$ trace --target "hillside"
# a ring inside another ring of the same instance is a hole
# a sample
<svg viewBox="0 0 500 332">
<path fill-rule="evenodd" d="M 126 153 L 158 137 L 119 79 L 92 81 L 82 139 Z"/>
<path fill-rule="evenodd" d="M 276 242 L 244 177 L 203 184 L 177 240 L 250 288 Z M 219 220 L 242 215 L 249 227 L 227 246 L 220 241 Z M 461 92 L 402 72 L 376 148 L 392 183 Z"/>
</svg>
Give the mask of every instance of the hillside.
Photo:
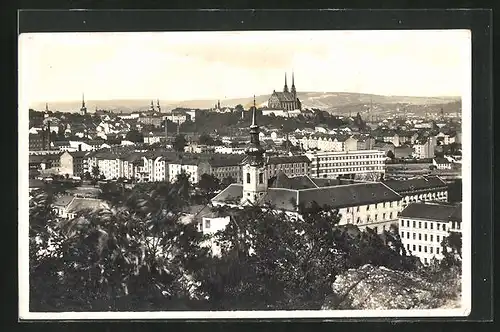
<svg viewBox="0 0 500 332">
<path fill-rule="evenodd" d="M 460 97 L 419 97 L 397 96 L 386 96 L 356 93 L 336 92 L 299 92 L 298 96 L 305 108 L 316 108 L 339 113 L 354 111 L 369 107 L 371 103 L 373 108 L 386 108 L 381 105 L 386 105 L 392 108 L 398 105 L 441 105 L 460 101 Z M 86 103 L 89 113 L 94 112 L 96 108 L 105 109 L 127 113 L 134 111 L 148 110 L 151 100 L 116 100 L 98 101 L 88 100 Z M 163 110 L 169 110 L 177 107 L 196 108 L 204 109 L 213 107 L 217 100 L 189 100 L 180 102 L 170 101 L 159 101 Z M 72 102 L 49 102 L 49 109 L 56 111 L 71 112 L 78 111 L 81 105 L 81 101 L 76 101 Z M 235 106 L 240 104 L 248 109 L 253 103 L 253 97 L 240 98 L 220 100 L 222 107 L 227 106 Z M 260 95 L 256 97 L 256 103 L 260 106 L 265 106 L 270 95 Z M 43 110 L 45 107 L 45 103 L 36 103 L 30 106 L 37 110 Z"/>
</svg>

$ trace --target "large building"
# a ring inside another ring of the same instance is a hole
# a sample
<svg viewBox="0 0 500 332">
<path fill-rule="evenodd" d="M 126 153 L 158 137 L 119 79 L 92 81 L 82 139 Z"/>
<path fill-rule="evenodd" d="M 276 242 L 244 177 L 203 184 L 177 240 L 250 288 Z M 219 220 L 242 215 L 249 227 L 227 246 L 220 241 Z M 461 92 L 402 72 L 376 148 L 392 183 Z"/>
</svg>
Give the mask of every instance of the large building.
<svg viewBox="0 0 500 332">
<path fill-rule="evenodd" d="M 405 180 L 385 180 L 384 184 L 399 194 L 402 198 L 402 206 L 403 208 L 413 203 L 437 201 L 446 202 L 448 198 L 448 186 L 442 179 L 437 176 L 423 176 L 417 178 Z"/>
<path fill-rule="evenodd" d="M 295 176 L 310 175 L 310 170 L 311 160 L 307 156 L 303 155 L 299 155 L 295 156 L 272 156 L 268 158 L 266 163 L 267 167 L 268 176 L 269 178 L 274 177 L 280 172 L 282 172 L 288 176 L 292 177 Z"/>
<path fill-rule="evenodd" d="M 61 154 L 60 159 L 60 164 L 59 173 L 71 177 L 75 176 L 82 177 L 84 173 L 87 168 L 85 164 L 86 164 L 86 156 L 89 152 L 84 151 L 80 151 L 70 152 L 66 151 Z"/>
<path fill-rule="evenodd" d="M 348 176 L 353 177 L 354 175 L 369 174 L 379 177 L 385 173 L 385 155 L 383 151 L 375 150 L 354 150 L 356 151 L 338 152 L 333 151 L 329 152 L 324 152 L 306 153 L 306 156 L 311 160 L 310 173 L 311 177 L 324 178 L 332 178 Z"/>
<path fill-rule="evenodd" d="M 302 106 L 300 101 L 297 96 L 297 93 L 294 82 L 294 75 L 292 72 L 292 83 L 291 90 L 288 89 L 287 82 L 287 78 L 285 73 L 285 83 L 284 87 L 283 92 L 278 92 L 274 91 L 268 101 L 268 108 L 273 109 L 286 111 L 301 110 Z"/>
<path fill-rule="evenodd" d="M 437 141 L 435 137 L 431 136 L 430 137 L 424 138 L 421 139 L 416 141 L 413 147 L 414 149 L 414 156 L 417 158 L 422 159 L 426 159 L 433 158 L 435 155 L 435 148 L 437 144 Z"/>
<path fill-rule="evenodd" d="M 461 213 L 461 203 L 457 206 L 451 205 L 423 203 L 412 203 L 401 212 L 399 220 L 399 231 L 402 243 L 407 251 L 411 252 L 413 256 L 420 258 L 421 262 L 425 264 L 429 264 L 433 258 L 439 260 L 443 258 L 443 249 L 441 244 L 444 238 L 448 237 L 451 232 L 461 232 L 461 224 L 462 220 Z"/>
</svg>

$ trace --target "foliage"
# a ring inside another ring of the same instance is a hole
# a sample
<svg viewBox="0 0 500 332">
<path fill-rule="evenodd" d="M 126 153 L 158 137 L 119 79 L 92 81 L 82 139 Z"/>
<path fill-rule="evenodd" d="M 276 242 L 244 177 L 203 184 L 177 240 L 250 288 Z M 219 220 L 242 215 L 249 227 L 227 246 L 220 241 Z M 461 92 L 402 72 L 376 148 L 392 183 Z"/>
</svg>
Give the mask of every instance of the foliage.
<svg viewBox="0 0 500 332">
<path fill-rule="evenodd" d="M 392 150 L 388 150 L 387 154 L 385 155 L 392 160 L 395 158 L 394 152 Z"/>
<path fill-rule="evenodd" d="M 50 196 L 39 195 L 30 201 L 30 268 L 31 302 L 34 310 L 54 311 L 63 310 L 141 310 L 181 308 L 196 300 L 196 293 L 190 275 L 201 268 L 206 252 L 199 244 L 202 238 L 195 225 L 180 222 L 180 217 L 188 201 L 186 195 L 190 192 L 181 176 L 175 183 L 149 183 L 123 195 L 124 202 L 99 211 L 84 211 L 74 220 L 57 220 L 50 207 Z"/>
<path fill-rule="evenodd" d="M 187 144 L 187 142 L 184 136 L 185 135 L 177 135 L 174 140 L 173 145 L 174 150 L 178 152 L 184 152 L 185 147 Z"/>
<path fill-rule="evenodd" d="M 125 140 L 136 143 L 142 143 L 144 140 L 143 134 L 139 132 L 139 131 L 135 129 L 130 129 L 132 130 L 128 131 L 125 137 Z"/>
<path fill-rule="evenodd" d="M 369 228 L 363 231 L 354 225 L 339 225 L 340 216 L 337 210 L 315 203 L 297 206 L 302 217 L 290 216 L 269 206 L 264 209 L 252 206 L 242 208 L 214 207 L 214 215 L 231 216 L 227 228 L 212 235 L 203 235 L 198 231 L 196 222 L 186 223 L 184 218 L 185 212 L 192 202 L 195 191 L 186 174 L 181 173 L 174 182 L 140 183 L 127 190 L 119 183 L 101 183 L 101 198 L 108 202 L 109 208 L 93 211 L 83 211 L 74 220 L 63 220 L 55 215 L 51 207 L 52 195 L 34 190 L 30 202 L 30 291 L 32 310 L 44 311 L 91 310 L 233 310 L 320 309 L 331 294 L 332 286 L 338 276 L 351 269 L 358 269 L 368 264 L 406 273 L 418 273 L 428 279 L 438 278 L 438 271 L 456 271 L 461 249 L 461 240 L 454 235 L 442 242 L 451 253 L 443 264 L 431 267 L 427 275 L 420 271 L 418 261 L 404 250 L 396 228 L 378 235 Z M 217 179 L 203 177 L 198 186 L 208 193 L 216 189 Z M 220 255 L 213 255 L 205 243 L 206 239 L 220 247 Z"/>
<path fill-rule="evenodd" d="M 100 170 L 98 165 L 92 167 L 92 171 L 91 172 L 94 179 L 98 179 L 100 174 Z"/>
</svg>

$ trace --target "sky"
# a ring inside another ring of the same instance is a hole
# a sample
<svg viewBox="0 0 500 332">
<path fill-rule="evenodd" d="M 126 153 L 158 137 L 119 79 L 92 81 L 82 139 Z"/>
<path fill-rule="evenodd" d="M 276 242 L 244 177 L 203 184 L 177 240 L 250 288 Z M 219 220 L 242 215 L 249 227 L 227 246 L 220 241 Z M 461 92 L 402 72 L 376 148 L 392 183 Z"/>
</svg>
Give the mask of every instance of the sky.
<svg viewBox="0 0 500 332">
<path fill-rule="evenodd" d="M 140 99 L 174 101 L 201 99 L 224 99 L 266 94 L 283 89 L 285 73 L 289 74 L 287 85 L 291 86 L 291 73 L 294 72 L 296 89 L 300 92 L 352 92 L 406 96 L 462 96 L 470 78 L 471 62 L 470 32 L 466 30 L 389 30 L 385 31 L 305 31 L 183 32 L 101 33 L 40 33 L 22 34 L 19 38 L 19 73 L 20 93 L 27 102 L 75 101 L 80 99 L 83 92 L 87 100 Z"/>
</svg>

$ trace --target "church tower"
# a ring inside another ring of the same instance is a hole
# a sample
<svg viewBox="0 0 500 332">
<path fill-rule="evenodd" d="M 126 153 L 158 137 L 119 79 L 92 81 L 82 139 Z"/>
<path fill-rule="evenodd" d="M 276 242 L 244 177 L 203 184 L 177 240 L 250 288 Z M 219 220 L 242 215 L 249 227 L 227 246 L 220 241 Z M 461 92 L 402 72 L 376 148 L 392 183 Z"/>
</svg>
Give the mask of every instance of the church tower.
<svg viewBox="0 0 500 332">
<path fill-rule="evenodd" d="M 159 113 L 161 113 L 161 109 L 159 101 L 159 99 L 157 99 L 157 108 Z"/>
<path fill-rule="evenodd" d="M 84 93 L 83 95 L 82 93 L 82 106 L 80 110 L 80 111 L 82 115 L 86 115 L 87 113 L 87 109 L 85 105 Z"/>
<path fill-rule="evenodd" d="M 283 92 L 285 92 L 285 93 L 289 92 L 287 84 L 287 76 L 285 72 L 285 83 Z"/>
<path fill-rule="evenodd" d="M 243 196 L 241 202 L 242 205 L 251 204 L 256 204 L 266 194 L 268 187 L 268 176 L 264 156 L 265 149 L 260 145 L 259 136 L 259 127 L 256 121 L 256 116 L 255 95 L 254 98 L 254 103 L 252 117 L 252 123 L 250 127 L 250 143 L 246 151 L 246 157 L 243 161 Z"/>
<path fill-rule="evenodd" d="M 294 102 L 295 102 L 297 98 L 296 94 L 296 90 L 294 82 L 294 74 L 292 71 L 292 80 L 291 93 L 293 94 Z"/>
</svg>

